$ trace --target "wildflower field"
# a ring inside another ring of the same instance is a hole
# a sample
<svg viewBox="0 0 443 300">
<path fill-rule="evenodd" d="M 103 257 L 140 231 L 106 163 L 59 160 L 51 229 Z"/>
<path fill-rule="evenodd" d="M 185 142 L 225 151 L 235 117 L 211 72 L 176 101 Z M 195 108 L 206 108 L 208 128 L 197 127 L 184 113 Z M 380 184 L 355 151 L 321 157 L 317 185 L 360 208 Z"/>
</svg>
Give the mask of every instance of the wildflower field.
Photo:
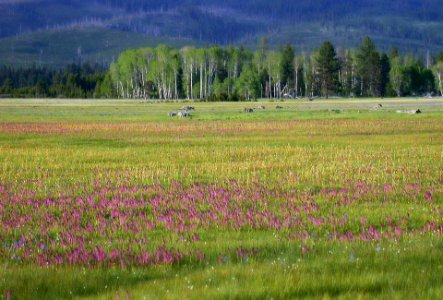
<svg viewBox="0 0 443 300">
<path fill-rule="evenodd" d="M 330 298 L 351 299 L 441 299 L 443 294 L 443 99 L 377 99 L 232 103 L 152 103 L 143 101 L 21 100 L 1 99 L 0 105 L 0 299 L 256 299 Z M 191 118 L 168 117 L 168 113 L 184 105 L 195 106 Z M 245 114 L 244 108 L 260 106 L 266 108 Z M 396 113 L 419 108 L 422 114 Z"/>
</svg>

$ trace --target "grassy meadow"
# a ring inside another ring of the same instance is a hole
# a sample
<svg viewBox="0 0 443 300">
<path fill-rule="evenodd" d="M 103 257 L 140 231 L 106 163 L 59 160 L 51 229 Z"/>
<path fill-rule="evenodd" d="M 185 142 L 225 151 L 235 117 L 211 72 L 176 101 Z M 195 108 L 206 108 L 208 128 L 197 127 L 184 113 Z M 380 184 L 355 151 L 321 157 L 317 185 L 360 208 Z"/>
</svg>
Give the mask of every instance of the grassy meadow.
<svg viewBox="0 0 443 300">
<path fill-rule="evenodd" d="M 0 99 L 0 299 L 294 299 L 442 299 L 443 292 L 443 99 L 412 99 L 353 99 L 266 101 L 239 103 L 170 102 L 157 103 L 139 100 L 96 100 Z M 168 113 L 186 105 L 195 106 L 191 118 L 168 117 Z M 396 113 L 420 108 L 421 114 Z M 246 114 L 244 108 L 266 107 Z"/>
</svg>

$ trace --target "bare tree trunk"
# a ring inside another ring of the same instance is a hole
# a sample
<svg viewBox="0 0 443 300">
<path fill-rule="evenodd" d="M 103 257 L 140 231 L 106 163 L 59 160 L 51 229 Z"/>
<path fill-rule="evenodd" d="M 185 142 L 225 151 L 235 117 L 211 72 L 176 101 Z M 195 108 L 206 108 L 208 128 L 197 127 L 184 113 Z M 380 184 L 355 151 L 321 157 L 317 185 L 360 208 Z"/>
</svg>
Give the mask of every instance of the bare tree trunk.
<svg viewBox="0 0 443 300">
<path fill-rule="evenodd" d="M 298 66 L 295 71 L 295 98 L 298 98 L 298 87 L 299 83 L 298 82 Z"/>
<path fill-rule="evenodd" d="M 191 97 L 189 98 L 193 99 L 193 67 L 191 64 L 191 69 L 190 78 L 191 82 L 190 85 Z"/>
<path fill-rule="evenodd" d="M 203 97 L 203 63 L 201 63 L 200 66 L 200 99 L 204 98 Z"/>
<path fill-rule="evenodd" d="M 360 88 L 360 96 L 363 96 L 363 88 L 364 84 L 363 79 L 361 79 Z"/>
<path fill-rule="evenodd" d="M 204 97 L 206 98 L 208 95 L 208 86 L 209 76 L 209 72 L 207 64 L 205 64 L 204 73 L 205 77 L 204 75 L 204 83 L 205 87 L 204 88 Z"/>
<path fill-rule="evenodd" d="M 177 72 L 174 72 L 174 91 L 175 99 L 178 99 L 178 91 L 177 76 Z"/>
<path fill-rule="evenodd" d="M 439 83 L 439 89 L 442 97 L 443 95 L 443 74 L 440 72 L 438 72 L 437 77 L 438 75 Z"/>
</svg>

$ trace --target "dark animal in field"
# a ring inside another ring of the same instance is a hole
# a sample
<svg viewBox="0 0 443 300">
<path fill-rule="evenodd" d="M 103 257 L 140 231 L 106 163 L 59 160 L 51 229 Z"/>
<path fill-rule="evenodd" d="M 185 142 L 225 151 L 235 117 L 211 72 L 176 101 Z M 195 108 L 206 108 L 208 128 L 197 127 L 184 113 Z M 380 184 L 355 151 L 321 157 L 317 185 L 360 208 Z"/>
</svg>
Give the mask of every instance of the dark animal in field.
<svg viewBox="0 0 443 300">
<path fill-rule="evenodd" d="M 191 116 L 192 115 L 188 112 L 186 111 L 182 111 L 178 113 L 178 117 L 182 118 L 186 118 Z"/>
<path fill-rule="evenodd" d="M 250 108 L 244 108 L 244 112 L 249 113 L 253 113 L 254 111 L 254 109 Z"/>
<path fill-rule="evenodd" d="M 185 106 L 181 108 L 181 110 L 188 111 L 195 110 L 195 107 L 189 106 Z"/>
<path fill-rule="evenodd" d="M 177 116 L 177 113 L 175 112 L 169 112 L 168 115 L 169 117 L 173 117 Z"/>
<path fill-rule="evenodd" d="M 283 109 L 283 107 L 281 106 L 276 106 L 276 109 Z"/>
<path fill-rule="evenodd" d="M 378 104 L 378 107 L 381 108 L 384 106 L 382 104 Z"/>
<path fill-rule="evenodd" d="M 399 110 L 395 111 L 398 113 L 411 114 L 420 114 L 423 112 L 419 109 L 415 110 Z"/>
</svg>

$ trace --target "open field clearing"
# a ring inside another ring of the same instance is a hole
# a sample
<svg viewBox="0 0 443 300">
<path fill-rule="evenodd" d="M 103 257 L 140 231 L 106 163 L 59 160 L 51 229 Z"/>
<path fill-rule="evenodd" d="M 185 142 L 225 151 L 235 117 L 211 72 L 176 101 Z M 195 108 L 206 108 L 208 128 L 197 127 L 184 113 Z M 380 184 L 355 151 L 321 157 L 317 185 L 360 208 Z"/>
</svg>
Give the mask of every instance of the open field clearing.
<svg viewBox="0 0 443 300">
<path fill-rule="evenodd" d="M 276 102 L 211 103 L 177 102 L 161 103 L 121 100 L 17 100 L 1 99 L 0 109 L 0 299 L 192 299 L 286 299 L 290 298 L 391 299 L 442 299 L 443 292 L 443 99 L 348 99 L 280 101 Z M 168 113 L 189 105 L 196 107 L 189 118 L 168 117 Z M 247 114 L 243 108 L 266 107 Z M 407 113 L 419 109 L 421 114 Z"/>
</svg>

